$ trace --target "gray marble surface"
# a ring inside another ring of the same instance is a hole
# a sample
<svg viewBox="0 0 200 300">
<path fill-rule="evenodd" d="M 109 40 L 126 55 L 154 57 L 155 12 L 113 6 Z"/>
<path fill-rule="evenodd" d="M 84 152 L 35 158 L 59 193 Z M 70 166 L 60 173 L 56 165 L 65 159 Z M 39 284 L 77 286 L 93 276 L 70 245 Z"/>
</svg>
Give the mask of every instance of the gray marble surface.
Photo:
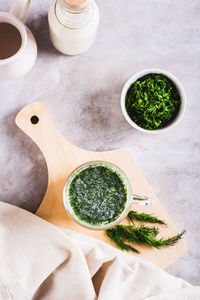
<svg viewBox="0 0 200 300">
<path fill-rule="evenodd" d="M 35 35 L 38 45 L 38 57 L 34 68 L 21 80 L 0 81 L 0 163 L 1 167 L 0 178 L 0 200 L 17 205 L 33 212 L 37 209 L 44 195 L 47 183 L 47 172 L 44 159 L 37 146 L 15 126 L 14 119 L 17 111 L 25 105 L 37 101 L 43 101 L 57 128 L 66 139 L 79 146 L 84 148 L 98 151 L 124 147 L 128 149 L 179 229 L 187 228 L 185 239 L 188 247 L 188 253 L 181 258 L 167 269 L 169 273 L 179 276 L 194 284 L 200 284 L 200 236 L 198 232 L 200 225 L 200 119 L 199 115 L 200 107 L 199 95 L 200 91 L 200 0 L 145 0 L 97 0 L 101 14 L 101 22 L 95 45 L 87 53 L 74 57 L 67 57 L 57 52 L 50 43 L 48 33 L 47 11 L 51 2 L 46 0 L 41 1 L 35 0 L 32 4 L 27 24 Z M 121 89 L 124 83 L 131 75 L 138 71 L 150 67 L 163 68 L 177 76 L 185 88 L 188 103 L 186 113 L 182 122 L 175 128 L 168 132 L 158 135 L 149 135 L 140 133 L 130 127 L 121 114 L 119 102 Z M 0 10 L 8 10 L 11 2 L 0 0 Z"/>
</svg>

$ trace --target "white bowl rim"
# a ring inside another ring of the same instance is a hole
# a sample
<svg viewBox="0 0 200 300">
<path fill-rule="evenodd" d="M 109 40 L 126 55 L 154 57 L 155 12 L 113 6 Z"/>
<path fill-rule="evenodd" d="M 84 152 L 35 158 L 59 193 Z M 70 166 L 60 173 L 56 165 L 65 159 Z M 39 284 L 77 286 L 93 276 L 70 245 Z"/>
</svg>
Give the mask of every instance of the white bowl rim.
<svg viewBox="0 0 200 300">
<path fill-rule="evenodd" d="M 138 72 L 131 76 L 126 82 L 123 87 L 121 94 L 121 109 L 124 116 L 127 122 L 133 127 L 141 132 L 145 133 L 154 134 L 160 133 L 167 130 L 171 129 L 177 125 L 181 120 L 182 119 L 185 112 L 186 106 L 186 97 L 184 89 L 182 85 L 178 79 L 171 73 L 162 69 L 158 68 L 148 68 L 150 69 L 145 69 Z M 125 105 L 125 101 L 127 92 L 129 88 L 135 81 L 143 76 L 144 76 L 151 73 L 158 74 L 162 74 L 169 78 L 175 85 L 179 93 L 181 102 L 181 105 L 178 113 L 174 120 L 170 123 L 166 127 L 154 130 L 151 130 L 145 129 L 137 125 L 129 116 L 126 110 Z"/>
</svg>

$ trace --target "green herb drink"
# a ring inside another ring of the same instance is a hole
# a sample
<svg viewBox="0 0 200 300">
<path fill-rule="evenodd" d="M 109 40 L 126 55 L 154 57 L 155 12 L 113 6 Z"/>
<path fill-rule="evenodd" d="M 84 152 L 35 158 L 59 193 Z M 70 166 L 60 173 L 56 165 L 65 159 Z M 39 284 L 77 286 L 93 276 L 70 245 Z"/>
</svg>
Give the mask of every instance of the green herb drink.
<svg viewBox="0 0 200 300">
<path fill-rule="evenodd" d="M 81 225 L 88 228 L 98 230 L 110 228 L 115 225 L 127 215 L 130 207 L 131 191 L 129 182 L 124 173 L 118 168 L 112 164 L 99 161 L 101 162 L 90 162 L 83 165 L 76 169 L 70 176 L 65 186 L 63 194 L 64 204 L 67 211 L 74 220 Z"/>
</svg>

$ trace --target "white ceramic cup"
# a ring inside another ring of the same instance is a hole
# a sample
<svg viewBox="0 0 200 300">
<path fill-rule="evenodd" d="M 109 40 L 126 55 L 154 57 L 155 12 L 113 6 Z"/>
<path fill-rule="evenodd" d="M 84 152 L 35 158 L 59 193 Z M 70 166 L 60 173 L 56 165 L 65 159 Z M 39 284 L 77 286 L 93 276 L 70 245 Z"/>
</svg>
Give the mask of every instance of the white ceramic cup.
<svg viewBox="0 0 200 300">
<path fill-rule="evenodd" d="M 17 30 L 16 32 L 20 34 L 21 38 L 21 44 L 19 48 L 13 55 L 0 60 L 0 80 L 9 79 L 15 79 L 24 75 L 32 68 L 36 59 L 37 55 L 37 47 L 35 39 L 33 35 L 29 29 L 24 24 L 27 17 L 30 4 L 31 0 L 14 0 L 13 4 L 9 13 L 4 12 L 0 12 L 0 23 L 5 23 L 14 26 Z M 1 43 L 1 35 L 0 37 L 0 45 Z"/>
<path fill-rule="evenodd" d="M 124 86 L 122 90 L 121 97 L 121 109 L 124 116 L 127 122 L 133 127 L 141 132 L 146 133 L 155 134 L 160 133 L 174 127 L 175 126 L 180 122 L 184 114 L 186 106 L 186 99 L 185 92 L 182 85 L 178 79 L 172 74 L 164 70 L 160 69 L 146 69 L 135 74 L 128 79 Z M 177 115 L 174 120 L 167 125 L 167 126 L 160 129 L 152 130 L 148 130 L 143 128 L 139 126 L 131 119 L 126 110 L 125 104 L 126 100 L 126 96 L 129 89 L 132 84 L 140 78 L 146 75 L 151 73 L 162 74 L 164 75 L 172 81 L 176 87 L 180 96 L 180 100 L 181 104 L 178 112 Z"/>
</svg>

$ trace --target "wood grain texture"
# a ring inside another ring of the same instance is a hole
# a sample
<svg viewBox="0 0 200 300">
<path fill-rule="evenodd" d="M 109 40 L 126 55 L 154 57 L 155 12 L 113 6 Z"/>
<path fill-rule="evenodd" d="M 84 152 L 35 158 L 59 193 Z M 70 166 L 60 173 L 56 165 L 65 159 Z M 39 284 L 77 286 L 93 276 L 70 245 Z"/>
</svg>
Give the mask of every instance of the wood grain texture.
<svg viewBox="0 0 200 300">
<path fill-rule="evenodd" d="M 165 220 L 168 225 L 168 228 L 160 227 L 161 231 L 160 235 L 166 238 L 178 234 L 177 230 L 171 219 L 162 205 L 154 193 L 141 172 L 132 159 L 129 153 L 126 149 L 120 149 L 112 151 L 102 152 L 96 152 L 88 151 L 79 148 L 70 143 L 61 136 L 54 126 L 43 104 L 38 101 L 25 107 L 19 112 L 16 118 L 16 124 L 22 130 L 38 145 L 44 156 L 47 164 L 48 172 L 48 187 L 44 198 L 36 214 L 42 218 L 57 226 L 64 227 L 93 237 L 104 241 L 111 245 L 116 246 L 107 236 L 105 231 L 95 231 L 84 228 L 74 222 L 68 215 L 64 207 L 62 196 L 64 185 L 69 175 L 75 168 L 84 163 L 89 161 L 98 160 L 107 161 L 115 164 L 125 172 L 131 183 L 133 193 L 144 195 L 154 198 L 157 203 L 151 207 L 141 207 L 135 204 L 132 208 L 140 212 L 152 213 L 161 219 Z M 165 268 L 186 252 L 186 245 L 182 239 L 178 244 L 172 247 L 159 250 L 150 248 L 145 246 L 136 246 L 142 253 L 138 256 L 152 262 L 161 268 Z M 31 124 L 31 116 L 37 116 L 39 120 L 38 124 Z M 122 223 L 129 224 L 128 217 Z"/>
</svg>

